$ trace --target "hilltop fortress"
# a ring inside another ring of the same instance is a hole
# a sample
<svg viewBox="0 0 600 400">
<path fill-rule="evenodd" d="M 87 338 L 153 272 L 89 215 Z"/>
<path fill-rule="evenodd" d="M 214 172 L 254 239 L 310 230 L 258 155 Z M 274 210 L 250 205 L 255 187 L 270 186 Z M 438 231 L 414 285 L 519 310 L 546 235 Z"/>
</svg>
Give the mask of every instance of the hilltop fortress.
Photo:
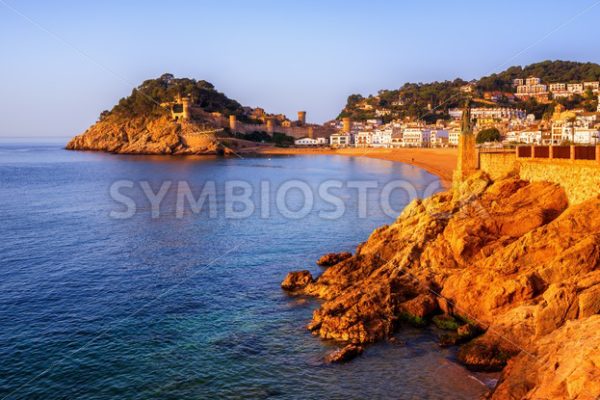
<svg viewBox="0 0 600 400">
<path fill-rule="evenodd" d="M 259 107 L 255 108 L 244 107 L 244 120 L 253 122 L 247 122 L 239 121 L 236 114 L 225 115 L 220 112 L 212 112 L 209 117 L 201 107 L 189 97 L 183 97 L 179 94 L 173 101 L 160 104 L 169 110 L 173 121 L 180 122 L 193 120 L 200 116 L 202 120 L 212 119 L 213 125 L 219 128 L 227 129 L 232 133 L 238 133 L 245 134 L 260 131 L 265 132 L 272 135 L 275 132 L 282 133 L 295 139 L 306 137 L 310 138 L 323 137 L 327 137 L 336 132 L 334 127 L 315 124 L 308 124 L 306 121 L 307 111 L 298 111 L 297 116 L 297 120 L 293 121 L 283 114 L 267 114 L 264 109 Z"/>
<path fill-rule="evenodd" d="M 97 122 L 82 134 L 72 139 L 66 149 L 79 150 L 94 150 L 121 153 L 168 154 L 198 154 L 235 153 L 267 143 L 276 142 L 275 137 L 287 144 L 293 144 L 294 139 L 305 138 L 327 138 L 336 131 L 334 127 L 307 123 L 307 111 L 299 111 L 295 121 L 282 114 L 269 114 L 262 108 L 245 107 L 215 90 L 211 83 L 184 78 L 178 80 L 170 74 L 164 74 L 160 78 L 146 81 L 134 90 L 130 96 L 122 99 L 109 111 L 104 111 Z"/>
</svg>

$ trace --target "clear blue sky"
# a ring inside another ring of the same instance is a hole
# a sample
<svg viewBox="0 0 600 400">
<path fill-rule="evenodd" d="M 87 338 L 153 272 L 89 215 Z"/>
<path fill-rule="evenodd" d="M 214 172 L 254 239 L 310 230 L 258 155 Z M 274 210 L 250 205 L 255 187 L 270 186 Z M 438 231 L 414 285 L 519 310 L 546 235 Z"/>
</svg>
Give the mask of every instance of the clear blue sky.
<svg viewBox="0 0 600 400">
<path fill-rule="evenodd" d="M 547 59 L 600 62 L 598 21 L 600 13 L 600 0 L 540 1 L 378 1 L 325 0 L 315 1 L 155 1 L 32 1 L 0 0 L 0 136 L 70 136 L 81 132 L 94 122 L 101 111 L 109 108 L 143 80 L 169 71 L 177 76 L 209 80 L 220 90 L 245 105 L 266 107 L 267 111 L 294 116 L 298 109 L 308 110 L 308 121 L 321 122 L 335 117 L 350 93 L 371 94 L 382 88 L 397 88 L 405 82 L 476 78 L 516 64 L 522 65 Z"/>
</svg>

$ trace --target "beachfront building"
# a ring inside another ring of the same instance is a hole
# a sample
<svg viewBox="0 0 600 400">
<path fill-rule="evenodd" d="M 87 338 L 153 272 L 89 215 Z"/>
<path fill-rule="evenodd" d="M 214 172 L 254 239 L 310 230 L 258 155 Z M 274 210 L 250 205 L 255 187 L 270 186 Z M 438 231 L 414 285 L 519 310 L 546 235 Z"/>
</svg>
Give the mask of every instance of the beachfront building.
<svg viewBox="0 0 600 400">
<path fill-rule="evenodd" d="M 447 147 L 449 143 L 449 134 L 448 130 L 442 129 L 438 129 L 434 130 L 431 130 L 430 135 L 430 145 L 433 147 Z"/>
<path fill-rule="evenodd" d="M 352 144 L 351 135 L 349 134 L 339 133 L 335 133 L 337 134 L 332 134 L 329 139 L 330 146 L 339 148 L 346 147 L 350 146 Z"/>
<path fill-rule="evenodd" d="M 397 131 L 394 131 L 393 135 L 392 133 L 391 143 L 391 147 L 397 148 L 398 147 L 404 147 L 403 136 L 403 132 L 400 130 Z"/>
<path fill-rule="evenodd" d="M 448 142 L 450 146 L 458 146 L 459 142 L 459 138 L 461 133 L 460 129 L 456 128 L 455 128 L 448 130 Z"/>
<path fill-rule="evenodd" d="M 297 146 L 316 146 L 319 144 L 318 140 L 314 138 L 305 137 L 294 140 L 294 144 Z"/>
<path fill-rule="evenodd" d="M 384 147 L 386 148 L 391 147 L 392 141 L 393 132 L 393 128 L 389 127 L 377 129 L 372 132 L 371 143 L 372 147 Z"/>
<path fill-rule="evenodd" d="M 412 128 L 410 127 L 403 130 L 403 142 L 405 147 L 429 147 L 430 143 L 431 135 L 431 130 L 423 127 L 418 127 Z"/>
<path fill-rule="evenodd" d="M 370 147 L 372 142 L 372 131 L 358 131 L 354 136 L 354 146 L 357 147 Z"/>
</svg>

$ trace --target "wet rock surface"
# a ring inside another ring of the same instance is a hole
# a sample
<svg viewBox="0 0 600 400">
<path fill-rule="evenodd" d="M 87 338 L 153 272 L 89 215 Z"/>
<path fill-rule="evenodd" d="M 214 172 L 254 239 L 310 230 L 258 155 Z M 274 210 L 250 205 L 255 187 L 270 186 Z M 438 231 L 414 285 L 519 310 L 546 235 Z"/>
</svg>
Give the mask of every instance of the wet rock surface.
<svg viewBox="0 0 600 400">
<path fill-rule="evenodd" d="M 344 347 L 327 355 L 325 358 L 325 363 L 344 363 L 349 361 L 353 359 L 363 353 L 364 347 L 359 345 L 353 344 L 349 344 Z"/>
</svg>

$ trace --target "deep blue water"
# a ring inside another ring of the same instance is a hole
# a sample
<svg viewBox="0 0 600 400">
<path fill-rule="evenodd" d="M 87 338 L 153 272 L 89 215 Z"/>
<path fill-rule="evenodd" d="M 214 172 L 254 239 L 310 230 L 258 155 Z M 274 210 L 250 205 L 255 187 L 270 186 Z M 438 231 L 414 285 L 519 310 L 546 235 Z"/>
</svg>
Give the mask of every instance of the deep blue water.
<svg viewBox="0 0 600 400">
<path fill-rule="evenodd" d="M 378 226 L 393 221 L 370 201 L 366 220 L 358 218 L 357 191 L 345 188 L 338 191 L 347 206 L 345 215 L 335 220 L 322 219 L 318 213 L 332 206 L 317 199 L 313 210 L 302 220 L 291 220 L 277 213 L 274 193 L 282 182 L 299 178 L 313 188 L 328 179 L 377 181 L 381 186 L 392 179 L 405 178 L 421 190 L 437 178 L 417 168 L 387 161 L 331 156 L 305 156 L 239 159 L 126 156 L 63 151 L 59 142 L 45 144 L 0 141 L 0 399 L 60 399 L 303 398 L 350 399 L 372 398 L 417 399 L 475 399 L 486 389 L 469 373 L 453 362 L 453 351 L 437 349 L 434 332 L 405 329 L 398 335 L 407 345 L 376 344 L 368 348 L 363 356 L 346 365 L 322 365 L 323 356 L 337 347 L 312 336 L 304 329 L 318 303 L 311 299 L 289 297 L 278 287 L 288 271 L 304 268 L 319 274 L 315 261 L 323 252 L 352 250 Z M 217 183 L 217 218 L 187 209 L 182 218 L 176 216 L 176 195 L 168 191 L 157 218 L 152 218 L 151 208 L 138 183 L 145 180 L 156 190 L 164 181 L 187 182 L 197 195 L 208 179 Z M 271 216 L 262 219 L 259 211 L 244 219 L 224 218 L 224 182 L 239 179 L 258 189 L 261 181 L 269 181 Z M 136 213 L 129 219 L 114 219 L 110 213 L 124 208 L 109 195 L 112 182 L 131 179 L 135 186 L 127 193 L 136 203 Z M 398 191 L 390 203 L 399 211 L 408 199 Z M 290 209 L 299 204 L 298 192 L 290 192 Z"/>
</svg>

